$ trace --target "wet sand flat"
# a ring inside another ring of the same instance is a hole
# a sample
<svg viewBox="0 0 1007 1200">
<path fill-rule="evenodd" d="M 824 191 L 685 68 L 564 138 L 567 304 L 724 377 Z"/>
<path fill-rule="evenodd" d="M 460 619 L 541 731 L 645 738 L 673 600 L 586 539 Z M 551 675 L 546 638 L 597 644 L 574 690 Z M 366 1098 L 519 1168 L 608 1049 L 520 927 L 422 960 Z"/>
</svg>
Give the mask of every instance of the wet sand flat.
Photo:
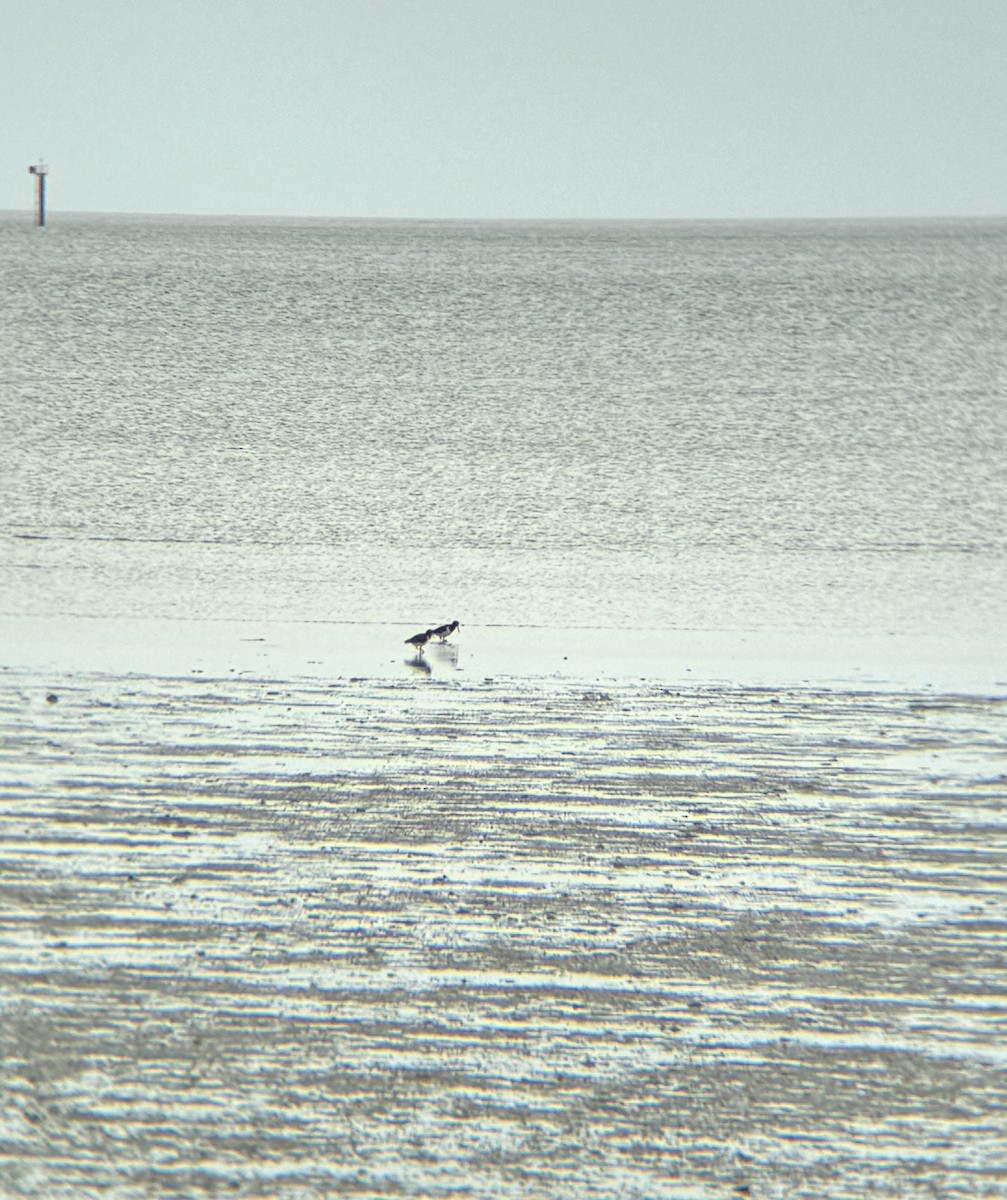
<svg viewBox="0 0 1007 1200">
<path fill-rule="evenodd" d="M 711 1197 L 1000 1197 L 1007 1193 L 1007 708 L 1003 698 L 915 691 L 581 684 L 566 680 L 264 680 L 6 671 L 0 677 L 2 860 L 0 1195 L 15 1197 Z"/>
</svg>

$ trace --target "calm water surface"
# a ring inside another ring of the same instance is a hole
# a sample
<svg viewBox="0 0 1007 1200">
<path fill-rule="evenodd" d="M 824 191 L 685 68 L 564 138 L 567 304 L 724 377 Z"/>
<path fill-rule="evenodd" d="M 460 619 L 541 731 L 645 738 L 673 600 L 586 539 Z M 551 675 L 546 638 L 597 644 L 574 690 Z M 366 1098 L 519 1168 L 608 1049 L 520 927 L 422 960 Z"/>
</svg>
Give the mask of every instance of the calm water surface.
<svg viewBox="0 0 1007 1200">
<path fill-rule="evenodd" d="M 1007 620 L 1007 222 L 705 223 L 453 223 L 56 217 L 44 232 L 11 214 L 1 220 L 0 414 L 4 467 L 0 483 L 0 610 L 9 615 L 418 623 L 460 615 L 470 624 L 834 634 L 943 637 L 948 649 L 999 642 Z"/>
<path fill-rule="evenodd" d="M 455 224 L 63 218 L 40 232 L 24 217 L 0 218 L 0 715 L 4 881 L 0 1194 L 64 1197 L 271 1195 L 650 1197 L 990 1196 L 1003 1193 L 1004 769 L 1007 477 L 1007 222 L 808 224 Z M 937 644 L 953 667 L 989 649 L 988 695 L 742 684 L 688 687 L 627 681 L 628 625 L 647 675 L 665 646 L 781 639 L 778 657 L 823 635 L 848 646 Z M 403 628 L 452 616 L 466 623 L 461 645 L 426 652 L 434 673 L 470 655 L 454 687 L 352 672 L 333 644 L 372 641 L 403 675 Z M 582 686 L 571 678 L 486 679 L 486 645 L 563 644 L 572 671 L 578 639 L 621 660 L 622 686 Z M 242 678 L 235 646 L 266 648 L 286 637 L 313 643 L 315 679 L 257 659 Z M 130 655 L 143 638 L 178 642 L 183 668 L 149 672 Z M 4 641 L 13 630 L 64 639 L 49 658 Z M 63 655 L 76 636 L 99 647 L 88 670 Z M 214 670 L 193 663 L 197 639 L 224 643 Z"/>
</svg>

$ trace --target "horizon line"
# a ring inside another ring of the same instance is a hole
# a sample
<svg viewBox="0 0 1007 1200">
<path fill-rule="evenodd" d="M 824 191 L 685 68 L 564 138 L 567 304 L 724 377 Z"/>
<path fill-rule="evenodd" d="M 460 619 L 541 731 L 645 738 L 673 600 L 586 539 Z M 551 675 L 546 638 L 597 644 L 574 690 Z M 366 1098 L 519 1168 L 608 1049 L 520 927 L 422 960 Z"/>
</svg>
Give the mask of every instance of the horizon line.
<svg viewBox="0 0 1007 1200">
<path fill-rule="evenodd" d="M 585 224 L 704 223 L 737 224 L 803 222 L 863 222 L 906 221 L 922 222 L 1007 220 L 1007 211 L 962 214 L 948 213 L 791 215 L 695 216 L 554 216 L 453 216 L 306 214 L 251 212 L 198 212 L 175 210 L 133 210 L 53 209 L 47 206 L 47 217 L 65 217 L 134 218 L 138 217 L 216 220 L 246 220 L 393 223 L 469 223 L 522 224 L 581 223 Z M 0 208 L 0 217 L 32 217 L 33 208 Z"/>
</svg>

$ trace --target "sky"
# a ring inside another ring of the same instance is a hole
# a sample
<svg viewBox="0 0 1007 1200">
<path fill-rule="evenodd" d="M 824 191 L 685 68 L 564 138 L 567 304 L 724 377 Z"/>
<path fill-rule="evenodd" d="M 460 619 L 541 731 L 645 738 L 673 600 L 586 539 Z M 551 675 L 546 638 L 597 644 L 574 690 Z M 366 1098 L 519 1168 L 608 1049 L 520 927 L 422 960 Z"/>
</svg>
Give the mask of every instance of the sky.
<svg viewBox="0 0 1007 1200">
<path fill-rule="evenodd" d="M 49 219 L 62 211 L 430 218 L 745 218 L 1004 215 L 1007 202 L 1007 0 L 0 0 L 0 209 L 32 210 L 34 191 L 26 167 L 42 158 L 48 165 Z"/>
</svg>

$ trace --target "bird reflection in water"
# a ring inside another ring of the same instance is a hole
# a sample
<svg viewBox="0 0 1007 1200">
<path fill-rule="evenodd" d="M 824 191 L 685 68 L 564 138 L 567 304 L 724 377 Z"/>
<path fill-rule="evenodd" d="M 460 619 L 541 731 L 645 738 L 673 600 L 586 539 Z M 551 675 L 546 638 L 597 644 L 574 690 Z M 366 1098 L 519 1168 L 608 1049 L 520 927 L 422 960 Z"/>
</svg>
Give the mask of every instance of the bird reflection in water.
<svg viewBox="0 0 1007 1200">
<path fill-rule="evenodd" d="M 457 669 L 458 657 L 458 647 L 451 643 L 430 644 L 429 652 L 433 659 L 438 665 Z"/>
<path fill-rule="evenodd" d="M 429 676 L 432 672 L 432 668 L 419 651 L 414 657 L 404 660 L 407 667 L 418 674 Z"/>
</svg>

